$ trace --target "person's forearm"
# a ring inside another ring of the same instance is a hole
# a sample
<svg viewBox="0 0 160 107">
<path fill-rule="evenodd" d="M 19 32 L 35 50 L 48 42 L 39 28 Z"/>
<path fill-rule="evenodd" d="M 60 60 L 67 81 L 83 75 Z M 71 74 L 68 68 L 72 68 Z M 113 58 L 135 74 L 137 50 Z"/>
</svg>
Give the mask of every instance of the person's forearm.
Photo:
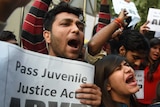
<svg viewBox="0 0 160 107">
<path fill-rule="evenodd" d="M 95 54 L 96 56 L 97 52 L 98 54 L 104 44 L 105 43 L 110 39 L 112 35 L 116 30 L 117 28 L 118 30 L 119 26 L 117 23 L 113 22 L 112 22 L 103 28 L 92 37 L 88 44 L 88 52 L 92 55 L 94 56 Z"/>
<path fill-rule="evenodd" d="M 93 56 L 97 54 L 105 43 L 111 38 L 113 33 L 119 28 L 123 28 L 125 26 L 124 21 L 127 17 L 128 12 L 124 9 L 122 10 L 121 11 L 118 17 L 119 18 L 115 18 L 114 21 L 109 24 L 96 33 L 91 39 L 88 44 L 88 50 L 89 54 L 93 55 Z"/>
<path fill-rule="evenodd" d="M 104 27 L 110 23 L 110 17 L 111 19 L 109 7 L 107 0 L 101 0 L 101 4 L 100 9 L 98 22 L 96 30 L 96 32 L 98 32 Z M 89 48 L 88 52 L 92 55 L 98 54 L 101 50 L 104 44 L 105 42 L 106 44 L 106 41 L 100 44 L 95 44 L 99 42 L 100 42 L 99 39 L 100 38 L 102 37 L 96 37 L 97 39 L 92 38 L 94 39 L 88 43 L 88 50 Z"/>
</svg>

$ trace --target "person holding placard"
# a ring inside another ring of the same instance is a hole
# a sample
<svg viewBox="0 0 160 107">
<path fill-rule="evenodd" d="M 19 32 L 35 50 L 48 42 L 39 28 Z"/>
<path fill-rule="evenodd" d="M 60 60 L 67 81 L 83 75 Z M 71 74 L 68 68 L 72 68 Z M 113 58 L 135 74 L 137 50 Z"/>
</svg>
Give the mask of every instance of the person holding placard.
<svg viewBox="0 0 160 107">
<path fill-rule="evenodd" d="M 61 2 L 61 3 L 46 13 L 44 20 L 43 28 L 44 27 L 43 35 L 47 44 L 48 44 L 48 51 L 49 55 L 64 58 L 70 59 L 77 60 L 79 56 L 79 54 L 82 50 L 84 41 L 84 22 L 83 11 L 79 8 L 73 7 L 68 4 L 69 3 Z M 76 93 L 78 93 L 78 96 L 75 97 L 81 100 L 79 101 L 83 104 L 89 105 L 98 107 L 101 102 L 101 92 L 99 88 L 94 84 L 82 84 L 80 89 L 76 90 Z"/>
<path fill-rule="evenodd" d="M 93 64 L 98 60 L 102 58 L 106 55 L 108 54 L 104 51 L 107 45 L 108 43 L 109 45 L 109 40 L 116 37 L 117 35 L 118 37 L 118 34 L 114 35 L 116 32 L 117 34 L 116 30 L 120 33 L 118 29 L 124 28 L 122 27 L 125 26 L 124 20 L 127 18 L 127 14 L 126 10 L 122 10 L 118 17 L 119 18 L 117 18 L 109 24 L 104 26 L 104 25 L 100 28 L 101 27 L 97 27 L 98 31 L 97 29 L 98 32 L 94 34 L 94 35 L 89 42 L 88 41 L 87 47 L 85 58 L 89 63 Z M 101 24 L 103 23 L 101 22 L 100 22 Z M 104 50 L 103 49 L 104 47 Z"/>
<path fill-rule="evenodd" d="M 52 56 L 56 56 L 64 58 L 77 60 L 79 56 L 79 54 L 82 50 L 83 44 L 84 34 L 83 30 L 84 26 L 82 22 L 81 22 L 83 19 L 83 15 L 79 8 L 74 8 L 70 7 L 68 3 L 63 2 L 62 1 L 60 5 L 55 6 L 54 8 L 49 11 L 48 10 L 51 0 L 36 0 L 27 15 L 23 25 L 22 38 L 23 48 L 41 53 L 43 53 L 48 54 Z M 76 92 L 80 93 L 83 92 L 85 93 L 81 95 L 83 96 L 78 96 L 76 97 L 80 99 L 81 103 L 91 105 L 99 105 L 101 97 L 101 93 L 98 87 L 93 84 L 84 84 L 80 87 L 83 87 Z M 31 23 L 35 24 L 33 27 Z M 94 92 L 88 90 L 92 89 Z M 45 13 L 47 13 L 45 17 L 44 18 Z M 46 42 L 48 46 L 48 50 L 46 44 Z M 89 94 L 85 94 L 86 91 Z M 84 98 L 88 98 L 85 101 Z M 42 29 L 42 24 L 44 25 Z M 97 97 L 94 97 L 94 93 L 95 95 Z M 52 31 L 54 28 L 54 32 Z M 36 10 L 38 11 L 33 11 Z M 45 37 L 45 42 L 44 40 Z"/>
<path fill-rule="evenodd" d="M 90 63 L 93 64 L 98 60 L 102 58 L 108 54 L 114 53 L 112 54 L 115 54 L 116 53 L 114 49 L 115 44 L 114 44 L 120 34 L 122 34 L 123 30 L 129 29 L 132 27 L 128 27 L 128 26 L 131 21 L 131 17 L 129 17 L 127 16 L 128 12 L 124 9 L 124 10 L 120 12 L 118 18 L 115 18 L 115 20 L 112 20 L 114 21 L 110 23 L 110 17 L 111 17 L 109 12 L 109 8 L 107 2 L 107 0 L 101 0 L 101 8 L 100 8 L 98 24 L 94 27 L 93 31 L 93 35 L 91 39 L 87 44 L 87 48 L 85 54 L 85 60 Z M 130 0 L 124 0 L 125 2 L 130 3 Z M 118 26 L 117 26 L 112 23 L 116 22 Z M 103 7 L 105 7 L 107 8 L 103 10 Z M 126 20 L 127 23 L 126 24 L 124 20 Z M 106 5 L 106 6 L 104 5 L 105 3 Z M 102 28 L 102 32 L 101 30 Z M 106 30 L 103 30 L 104 29 Z M 102 33 L 99 33 L 100 32 Z"/>
</svg>

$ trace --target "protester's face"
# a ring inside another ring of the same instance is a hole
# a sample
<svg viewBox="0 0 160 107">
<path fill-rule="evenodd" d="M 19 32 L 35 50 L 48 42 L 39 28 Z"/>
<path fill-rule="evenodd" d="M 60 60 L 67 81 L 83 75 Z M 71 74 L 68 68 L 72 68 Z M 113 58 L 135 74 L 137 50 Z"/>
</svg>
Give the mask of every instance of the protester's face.
<svg viewBox="0 0 160 107">
<path fill-rule="evenodd" d="M 125 55 L 125 56 L 128 61 L 132 66 L 132 67 L 136 68 L 140 66 L 142 60 L 144 59 L 145 55 L 138 52 L 128 51 L 127 51 Z"/>
<path fill-rule="evenodd" d="M 47 39 L 47 43 L 49 43 L 49 54 L 54 56 L 65 57 L 63 58 L 77 59 L 80 53 L 83 46 L 84 36 L 84 31 L 83 33 L 84 28 L 84 24 L 80 22 L 79 18 L 75 15 L 71 13 L 63 12 L 61 13 L 59 13 L 55 18 L 55 20 L 52 25 L 52 30 L 49 35 L 51 35 L 48 37 L 50 37 L 48 41 Z"/>
<path fill-rule="evenodd" d="M 120 101 L 122 97 L 121 96 L 129 97 L 130 95 L 136 93 L 139 89 L 139 85 L 138 87 L 137 82 L 135 77 L 134 70 L 133 71 L 132 67 L 128 66 L 130 65 L 124 61 L 114 70 L 114 71 L 109 77 L 108 83 L 110 84 L 107 85 L 107 89 L 110 93 L 113 99 L 116 99 Z"/>
<path fill-rule="evenodd" d="M 152 61 L 153 60 L 157 60 L 160 56 L 160 45 L 156 45 L 150 48 L 150 50 L 149 55 Z"/>
</svg>

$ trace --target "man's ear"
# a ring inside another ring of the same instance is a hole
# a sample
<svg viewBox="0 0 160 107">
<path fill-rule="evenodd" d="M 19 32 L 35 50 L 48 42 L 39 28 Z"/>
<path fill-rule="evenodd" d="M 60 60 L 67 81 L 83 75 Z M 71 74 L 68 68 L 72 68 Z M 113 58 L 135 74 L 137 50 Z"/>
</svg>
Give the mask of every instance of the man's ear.
<svg viewBox="0 0 160 107">
<path fill-rule="evenodd" d="M 51 41 L 51 32 L 46 30 L 43 31 L 43 36 L 45 39 L 46 43 L 50 43 Z"/>
<path fill-rule="evenodd" d="M 126 52 L 126 50 L 124 46 L 122 45 L 119 49 L 119 53 L 121 56 L 125 56 Z"/>
</svg>

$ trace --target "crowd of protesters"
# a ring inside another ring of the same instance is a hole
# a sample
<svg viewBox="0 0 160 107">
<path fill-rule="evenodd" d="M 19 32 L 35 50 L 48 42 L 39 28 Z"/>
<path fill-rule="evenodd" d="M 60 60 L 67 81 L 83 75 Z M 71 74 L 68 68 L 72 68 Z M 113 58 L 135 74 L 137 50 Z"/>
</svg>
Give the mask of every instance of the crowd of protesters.
<svg viewBox="0 0 160 107">
<path fill-rule="evenodd" d="M 146 25 L 150 22 L 146 21 L 138 30 L 133 29 L 133 27 L 128 27 L 129 23 L 133 20 L 128 16 L 128 12 L 124 9 L 122 9 L 117 18 L 111 21 L 111 17 L 108 0 L 101 0 L 100 10 L 99 15 L 98 23 L 95 25 L 91 39 L 84 45 L 84 40 L 85 36 L 84 34 L 85 22 L 82 9 L 69 5 L 70 0 L 63 0 L 58 4 L 53 7 L 55 8 L 48 10 L 53 0 L 35 0 L 25 18 L 23 23 L 22 30 L 21 39 L 22 47 L 25 49 L 40 53 L 58 57 L 82 61 L 89 63 L 95 66 L 95 79 L 93 84 L 82 84 L 81 88 L 75 91 L 78 93 L 82 93 L 76 98 L 80 99 L 81 104 L 86 104 L 95 107 L 160 107 L 159 103 L 160 101 L 159 95 L 160 71 L 160 39 L 156 37 L 148 38 L 146 36 L 150 28 Z M 6 1 L 4 0 L 0 0 L 0 40 L 12 43 L 18 45 L 15 35 L 12 32 L 3 30 L 6 25 L 7 20 L 10 15 L 16 8 L 21 7 L 26 5 L 30 0 L 16 0 L 17 2 L 10 0 Z M 137 70 L 142 70 L 144 75 L 144 79 L 143 88 L 144 98 L 140 99 L 136 97 L 136 94 L 140 89 L 136 80 L 135 73 L 136 75 Z M 130 2 L 130 0 L 125 0 L 125 2 Z"/>
</svg>

